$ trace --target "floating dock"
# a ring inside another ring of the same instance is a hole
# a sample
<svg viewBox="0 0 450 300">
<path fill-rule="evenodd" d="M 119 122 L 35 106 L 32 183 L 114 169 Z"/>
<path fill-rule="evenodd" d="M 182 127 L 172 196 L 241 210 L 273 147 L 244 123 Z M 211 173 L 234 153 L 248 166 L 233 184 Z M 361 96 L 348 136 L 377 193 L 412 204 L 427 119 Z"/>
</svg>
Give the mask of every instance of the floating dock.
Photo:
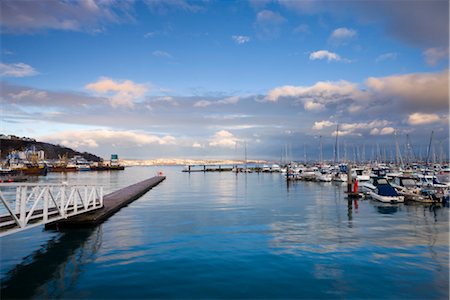
<svg viewBox="0 0 450 300">
<path fill-rule="evenodd" d="M 229 166 L 215 165 L 189 165 L 185 167 L 185 169 L 181 171 L 190 173 L 193 172 L 228 172 L 232 171 L 233 167 Z"/>
<path fill-rule="evenodd" d="M 140 182 L 139 182 L 104 196 L 103 200 L 104 206 L 97 210 L 63 220 L 58 221 L 51 223 L 45 225 L 46 229 L 50 229 L 66 227 L 87 227 L 94 226 L 104 221 L 122 208 L 140 197 L 167 178 L 164 176 L 156 176 Z"/>
</svg>

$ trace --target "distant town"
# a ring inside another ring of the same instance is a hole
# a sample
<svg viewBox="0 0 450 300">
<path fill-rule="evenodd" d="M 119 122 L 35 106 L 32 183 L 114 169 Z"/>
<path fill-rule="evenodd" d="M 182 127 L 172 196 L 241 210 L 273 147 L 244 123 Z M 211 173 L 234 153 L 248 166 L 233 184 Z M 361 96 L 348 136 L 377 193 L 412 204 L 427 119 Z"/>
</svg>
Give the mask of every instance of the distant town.
<svg viewBox="0 0 450 300">
<path fill-rule="evenodd" d="M 25 137 L 20 137 L 13 135 L 8 135 L 0 134 L 0 140 L 15 140 L 31 142 L 36 142 L 36 140 L 31 138 Z"/>
</svg>

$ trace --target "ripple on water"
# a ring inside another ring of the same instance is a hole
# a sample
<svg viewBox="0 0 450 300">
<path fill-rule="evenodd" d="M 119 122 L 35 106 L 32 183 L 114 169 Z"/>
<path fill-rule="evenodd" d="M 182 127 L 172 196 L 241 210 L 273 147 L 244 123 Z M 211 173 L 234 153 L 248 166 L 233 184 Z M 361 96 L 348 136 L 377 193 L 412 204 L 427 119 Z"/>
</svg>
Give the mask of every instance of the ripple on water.
<svg viewBox="0 0 450 300">
<path fill-rule="evenodd" d="M 20 286 L 26 285 L 31 294 L 26 297 L 57 298 L 265 298 L 396 298 L 439 299 L 448 298 L 449 248 L 448 208 L 433 207 L 420 205 L 386 205 L 368 200 L 346 201 L 342 186 L 302 182 L 287 185 L 283 177 L 276 174 L 183 173 L 179 167 L 128 168 L 123 172 L 52 174 L 43 179 L 47 182 L 97 183 L 103 185 L 106 191 L 112 191 L 151 176 L 162 168 L 168 179 L 136 201 L 124 208 L 96 229 L 64 232 L 43 232 L 39 228 L 1 239 L 2 291 L 6 289 L 5 284 Z"/>
</svg>

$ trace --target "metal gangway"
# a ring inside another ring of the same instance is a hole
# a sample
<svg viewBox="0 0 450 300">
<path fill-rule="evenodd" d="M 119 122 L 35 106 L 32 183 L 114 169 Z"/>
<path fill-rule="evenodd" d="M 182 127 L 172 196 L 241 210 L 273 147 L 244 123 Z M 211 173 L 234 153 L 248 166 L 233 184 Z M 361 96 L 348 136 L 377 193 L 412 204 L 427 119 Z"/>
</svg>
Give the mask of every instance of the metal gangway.
<svg viewBox="0 0 450 300">
<path fill-rule="evenodd" d="M 103 187 L 99 186 L 79 185 L 55 184 L 0 183 L 0 198 L 2 205 L 0 208 L 0 237 L 4 236 L 34 227 L 50 223 L 63 219 L 89 212 L 103 207 Z"/>
</svg>

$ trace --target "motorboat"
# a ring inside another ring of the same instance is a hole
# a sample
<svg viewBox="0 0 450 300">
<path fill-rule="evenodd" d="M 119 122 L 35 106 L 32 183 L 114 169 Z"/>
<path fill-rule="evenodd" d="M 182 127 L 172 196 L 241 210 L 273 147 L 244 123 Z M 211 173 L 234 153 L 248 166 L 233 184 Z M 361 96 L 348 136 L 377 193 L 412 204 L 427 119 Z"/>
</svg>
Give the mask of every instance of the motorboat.
<svg viewBox="0 0 450 300">
<path fill-rule="evenodd" d="M 277 164 L 272 164 L 270 168 L 271 172 L 281 172 L 281 167 Z"/>
<path fill-rule="evenodd" d="M 371 176 L 369 181 L 363 182 L 362 185 L 362 191 L 367 194 L 371 193 L 369 192 L 374 192 L 379 184 L 389 184 L 389 183 L 385 177 L 375 176 Z"/>
<path fill-rule="evenodd" d="M 399 195 L 396 190 L 392 187 L 386 179 L 380 179 L 377 183 L 376 188 L 372 191 L 369 192 L 369 195 L 374 199 L 381 202 L 386 203 L 400 203 L 404 202 L 404 196 Z"/>
<path fill-rule="evenodd" d="M 408 201 L 426 202 L 427 203 L 436 202 L 437 200 L 435 196 L 431 193 L 417 186 L 417 181 L 414 177 L 406 176 L 397 176 L 392 180 L 391 184 L 401 196 L 404 196 L 405 200 Z"/>
<path fill-rule="evenodd" d="M 363 168 L 354 168 L 356 169 L 352 169 L 352 178 L 357 178 L 355 179 L 359 182 L 363 182 L 371 180 L 370 179 L 370 171 Z"/>
<path fill-rule="evenodd" d="M 339 172 L 335 173 L 332 177 L 332 181 L 341 182 L 347 182 L 348 178 L 348 175 L 346 173 Z"/>
</svg>

